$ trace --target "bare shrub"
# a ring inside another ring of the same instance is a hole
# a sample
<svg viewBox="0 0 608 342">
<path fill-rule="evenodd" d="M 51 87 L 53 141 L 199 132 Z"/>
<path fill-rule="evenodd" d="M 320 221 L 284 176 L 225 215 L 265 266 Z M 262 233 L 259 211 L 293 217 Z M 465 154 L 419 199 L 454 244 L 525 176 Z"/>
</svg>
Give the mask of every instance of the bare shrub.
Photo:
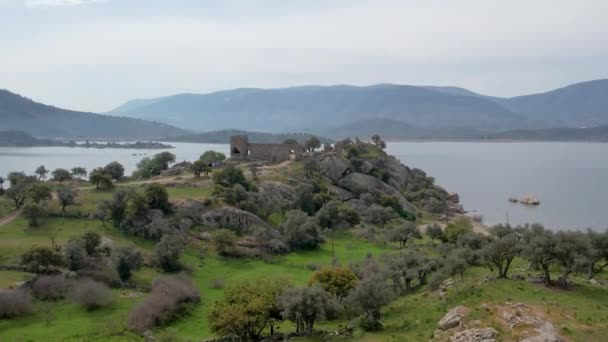
<svg viewBox="0 0 608 342">
<path fill-rule="evenodd" d="M 110 287 L 120 286 L 120 282 L 118 274 L 116 270 L 106 265 L 105 265 L 100 269 L 87 269 L 79 270 L 77 273 L 80 278 L 89 278 L 95 281 L 103 283 Z"/>
<path fill-rule="evenodd" d="M 79 305 L 88 310 L 92 310 L 109 305 L 112 300 L 112 295 L 110 289 L 104 284 L 88 278 L 85 278 L 76 283 L 72 292 L 72 299 Z"/>
<path fill-rule="evenodd" d="M 55 276 L 42 276 L 35 280 L 35 281 L 32 285 L 32 292 L 35 297 L 42 300 L 56 300 L 64 298 L 68 290 L 69 286 L 69 282 L 65 277 L 61 275 Z"/>
<path fill-rule="evenodd" d="M 7 289 L 0 289 L 0 318 L 11 318 L 31 312 L 32 308 L 31 298 L 29 294 L 25 291 L 20 289 L 15 290 Z"/>
<path fill-rule="evenodd" d="M 190 312 L 193 305 L 200 301 L 200 297 L 199 292 L 194 283 L 190 278 L 182 274 L 175 276 L 165 276 L 158 278 L 154 281 L 150 295 L 136 306 L 130 313 L 128 319 L 128 327 L 132 330 L 139 332 L 143 332 L 155 326 L 162 326 L 167 324 Z"/>
</svg>

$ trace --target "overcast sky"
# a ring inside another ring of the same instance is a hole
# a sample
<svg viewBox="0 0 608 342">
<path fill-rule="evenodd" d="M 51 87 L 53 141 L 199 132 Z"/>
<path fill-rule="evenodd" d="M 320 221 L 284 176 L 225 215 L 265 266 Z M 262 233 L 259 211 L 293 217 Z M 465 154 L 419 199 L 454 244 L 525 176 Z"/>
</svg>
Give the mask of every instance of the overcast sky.
<svg viewBox="0 0 608 342">
<path fill-rule="evenodd" d="M 42 102 L 71 109 L 100 112 L 109 110 L 130 99 L 156 97 L 185 92 L 203 93 L 239 87 L 279 87 L 314 84 L 324 85 L 341 84 L 367 85 L 381 83 L 424 85 L 457 85 L 488 95 L 511 96 L 545 91 L 572 83 L 608 77 L 608 0 L 517 0 L 503 1 L 481 0 L 368 0 L 304 0 L 300 1 L 274 0 L 209 1 L 197 0 L 0 0 L 0 86 Z"/>
</svg>

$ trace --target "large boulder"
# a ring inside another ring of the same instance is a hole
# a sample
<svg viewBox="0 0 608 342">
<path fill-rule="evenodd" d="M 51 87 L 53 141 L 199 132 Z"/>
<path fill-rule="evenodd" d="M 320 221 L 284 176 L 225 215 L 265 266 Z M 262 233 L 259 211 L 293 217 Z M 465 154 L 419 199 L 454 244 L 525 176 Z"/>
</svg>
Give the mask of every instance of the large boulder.
<svg viewBox="0 0 608 342">
<path fill-rule="evenodd" d="M 319 165 L 321 174 L 328 178 L 333 182 L 336 183 L 345 176 L 351 172 L 351 167 L 349 163 L 345 159 L 334 154 L 326 154 L 324 158 L 321 160 Z"/>
<path fill-rule="evenodd" d="M 363 193 L 367 192 L 370 193 L 376 197 L 389 196 L 394 196 L 398 199 L 403 209 L 411 213 L 416 213 L 417 211 L 414 205 L 407 201 L 401 193 L 393 187 L 372 176 L 359 173 L 351 173 L 342 178 L 338 183 L 339 186 L 353 193 Z"/>
<path fill-rule="evenodd" d="M 329 185 L 328 188 L 329 193 L 330 193 L 336 196 L 339 200 L 344 201 L 348 201 L 352 199 L 353 199 L 353 195 L 348 191 L 342 188 L 333 185 Z"/>
<path fill-rule="evenodd" d="M 447 330 L 459 326 L 463 318 L 468 314 L 469 310 L 466 306 L 457 306 L 448 312 L 438 323 L 438 328 L 442 330 Z"/>
<path fill-rule="evenodd" d="M 267 226 L 267 224 L 257 216 L 252 213 L 232 207 L 225 206 L 220 208 L 213 209 L 203 213 L 200 217 L 199 223 L 212 228 L 226 228 L 238 232 L 249 233 L 254 226 Z"/>
<path fill-rule="evenodd" d="M 406 186 L 412 179 L 412 173 L 410 169 L 406 166 L 401 163 L 398 159 L 393 156 L 379 158 L 373 161 L 375 168 L 387 173 L 390 175 L 390 179 L 389 184 L 397 188 L 401 188 Z"/>
</svg>

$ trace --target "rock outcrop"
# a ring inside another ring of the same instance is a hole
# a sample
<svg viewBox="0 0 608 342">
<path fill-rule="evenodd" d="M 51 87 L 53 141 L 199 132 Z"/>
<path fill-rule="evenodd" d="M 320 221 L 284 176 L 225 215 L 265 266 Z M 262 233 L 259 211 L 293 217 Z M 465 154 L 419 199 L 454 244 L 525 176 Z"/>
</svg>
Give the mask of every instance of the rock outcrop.
<svg viewBox="0 0 608 342">
<path fill-rule="evenodd" d="M 199 223 L 212 228 L 225 228 L 246 233 L 250 231 L 253 226 L 268 226 L 265 222 L 257 216 L 249 212 L 228 206 L 210 210 L 204 213 L 200 216 Z"/>
<path fill-rule="evenodd" d="M 460 325 L 463 318 L 468 314 L 469 310 L 466 306 L 457 306 L 451 310 L 439 321 L 437 325 L 439 329 L 443 330 L 447 330 L 456 327 Z"/>
<path fill-rule="evenodd" d="M 401 163 L 398 159 L 393 156 L 388 156 L 377 159 L 373 162 L 375 168 L 387 173 L 390 177 L 389 183 L 390 185 L 399 189 L 404 187 L 410 182 L 412 178 L 412 174 L 410 169 Z"/>
<path fill-rule="evenodd" d="M 564 342 L 566 341 L 562 336 L 558 335 L 552 323 L 547 322 L 546 321 L 543 325 L 536 329 L 535 329 L 538 333 L 538 335 L 532 336 L 524 339 L 519 342 Z"/>
<path fill-rule="evenodd" d="M 321 174 L 329 179 L 334 183 L 336 183 L 345 176 L 351 172 L 351 167 L 349 163 L 344 159 L 332 153 L 328 153 L 320 161 L 319 165 Z"/>
<path fill-rule="evenodd" d="M 351 173 L 342 178 L 338 183 L 339 186 L 351 192 L 360 194 L 366 192 L 370 193 L 376 197 L 389 196 L 393 196 L 398 199 L 403 209 L 411 213 L 416 213 L 417 211 L 414 205 L 407 201 L 401 193 L 393 187 L 372 176 L 359 173 Z"/>
<path fill-rule="evenodd" d="M 449 342 L 492 342 L 496 341 L 496 337 L 498 336 L 498 332 L 494 329 L 490 327 L 485 328 L 473 328 L 461 331 L 456 333 L 449 338 Z"/>
</svg>

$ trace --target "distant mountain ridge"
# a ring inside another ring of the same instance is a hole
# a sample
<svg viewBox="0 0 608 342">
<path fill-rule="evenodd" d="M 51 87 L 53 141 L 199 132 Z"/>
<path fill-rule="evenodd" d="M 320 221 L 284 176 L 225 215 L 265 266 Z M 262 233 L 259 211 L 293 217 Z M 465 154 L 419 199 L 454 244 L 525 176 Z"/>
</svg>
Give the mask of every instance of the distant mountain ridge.
<svg viewBox="0 0 608 342">
<path fill-rule="evenodd" d="M 247 135 L 249 143 L 282 143 L 288 139 L 294 139 L 302 144 L 312 136 L 312 134 L 302 133 L 287 133 L 277 134 L 229 129 L 227 130 L 223 130 L 199 133 L 195 133 L 166 138 L 165 141 L 176 142 L 205 143 L 212 143 L 225 144 L 230 142 L 230 137 L 236 135 Z M 323 137 L 319 137 L 322 142 L 332 142 L 331 140 Z"/>
<path fill-rule="evenodd" d="M 360 87 L 347 85 L 325 86 L 307 86 L 273 89 L 243 88 L 204 94 L 181 94 L 152 99 L 130 101 L 108 113 L 163 122 L 180 127 L 203 131 L 221 130 L 229 127 L 238 129 L 271 132 L 297 131 L 324 132 L 331 128 L 351 125 L 356 122 L 395 121 L 425 132 L 430 129 L 455 132 L 459 129 L 468 131 L 491 132 L 519 129 L 539 129 L 557 127 L 578 127 L 608 124 L 608 80 L 597 80 L 576 84 L 544 93 L 508 98 L 486 96 L 460 87 L 418 86 L 387 84 Z"/>
<path fill-rule="evenodd" d="M 49 138 L 82 139 L 87 138 L 91 139 L 128 140 L 147 139 L 186 134 L 186 130 L 173 127 L 164 123 L 146 121 L 142 119 L 103 115 L 67 110 L 43 104 L 9 91 L 0 89 L 0 129 L 26 132 L 36 137 Z"/>
</svg>

